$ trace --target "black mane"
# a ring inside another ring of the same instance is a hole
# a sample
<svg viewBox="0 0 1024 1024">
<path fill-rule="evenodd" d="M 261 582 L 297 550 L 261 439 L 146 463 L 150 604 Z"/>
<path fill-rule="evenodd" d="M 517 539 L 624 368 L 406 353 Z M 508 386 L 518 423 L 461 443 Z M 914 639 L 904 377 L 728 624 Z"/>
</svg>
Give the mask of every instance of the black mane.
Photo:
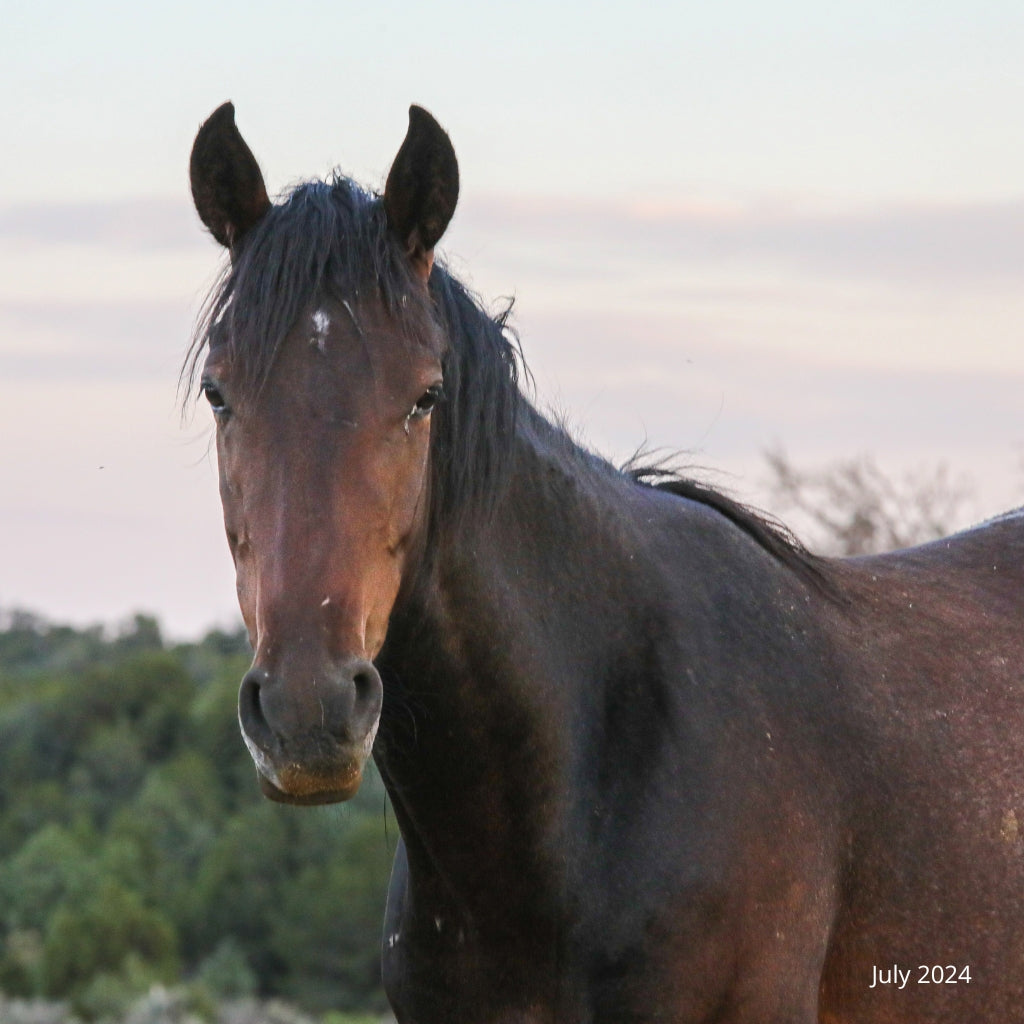
<svg viewBox="0 0 1024 1024">
<path fill-rule="evenodd" d="M 449 343 L 443 361 L 446 400 L 436 409 L 432 451 L 431 524 L 452 526 L 469 513 L 490 508 L 500 497 L 513 444 L 517 419 L 525 402 L 519 387 L 522 363 L 517 341 L 507 322 L 508 308 L 495 317 L 488 314 L 468 291 L 439 264 L 433 268 L 427 297 L 412 277 L 405 254 L 388 227 L 381 199 L 338 175 L 330 181 L 300 184 L 279 204 L 272 207 L 245 239 L 237 257 L 225 270 L 204 306 L 183 371 L 183 382 L 193 385 L 210 341 L 223 331 L 242 387 L 256 392 L 266 385 L 281 344 L 304 310 L 326 296 L 356 305 L 364 294 L 382 300 L 410 343 L 422 343 L 439 329 Z M 640 486 L 658 487 L 715 509 L 779 561 L 806 577 L 821 578 L 818 563 L 784 529 L 712 488 L 653 465 L 632 460 L 621 470 Z"/>
<path fill-rule="evenodd" d="M 831 596 L 836 596 L 823 570 L 823 560 L 809 552 L 785 526 L 705 484 L 683 476 L 657 462 L 646 464 L 636 457 L 622 468 L 639 485 L 653 487 L 705 505 L 715 510 L 743 532 L 774 558 Z"/>
</svg>

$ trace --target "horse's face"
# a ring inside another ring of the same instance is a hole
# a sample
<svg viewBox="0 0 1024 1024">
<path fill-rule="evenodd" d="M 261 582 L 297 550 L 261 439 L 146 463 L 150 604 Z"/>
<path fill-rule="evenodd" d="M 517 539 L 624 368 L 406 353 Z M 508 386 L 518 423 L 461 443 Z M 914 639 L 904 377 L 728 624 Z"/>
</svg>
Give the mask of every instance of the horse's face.
<svg viewBox="0 0 1024 1024">
<path fill-rule="evenodd" d="M 442 390 L 439 356 L 396 335 L 381 308 L 349 312 L 341 303 L 324 302 L 304 316 L 288 336 L 266 385 L 254 394 L 236 396 L 230 360 L 215 347 L 207 357 L 202 385 L 217 420 L 217 451 L 226 531 L 235 565 L 240 606 L 257 654 L 239 695 L 242 730 L 269 793 L 294 798 L 344 798 L 354 792 L 373 741 L 381 705 L 381 683 L 372 662 L 382 646 L 409 554 L 422 532 L 426 511 L 431 411 Z"/>
<path fill-rule="evenodd" d="M 303 312 L 277 352 L 268 379 L 261 387 L 246 386 L 236 362 L 240 342 L 227 336 L 211 337 L 201 385 L 217 421 L 217 451 L 226 531 L 236 569 L 239 602 L 256 653 L 240 688 L 239 721 L 266 795 L 291 803 L 316 803 L 347 799 L 356 792 L 377 731 L 383 688 L 373 661 L 381 648 L 404 575 L 423 535 L 428 506 L 431 413 L 442 389 L 441 342 L 435 334 L 411 340 L 376 296 L 358 302 L 326 298 Z M 258 168 L 234 127 L 231 108 L 221 108 L 201 129 L 192 155 L 193 192 L 200 215 L 217 237 L 234 251 L 268 206 Z M 410 175 L 424 132 L 433 148 L 451 145 L 433 121 L 417 112 L 388 182 L 383 205 L 410 261 L 410 287 L 425 288 L 434 244 L 453 210 L 458 179 L 446 181 L 447 211 L 420 210 L 395 178 Z M 255 221 L 238 214 L 253 210 Z"/>
</svg>

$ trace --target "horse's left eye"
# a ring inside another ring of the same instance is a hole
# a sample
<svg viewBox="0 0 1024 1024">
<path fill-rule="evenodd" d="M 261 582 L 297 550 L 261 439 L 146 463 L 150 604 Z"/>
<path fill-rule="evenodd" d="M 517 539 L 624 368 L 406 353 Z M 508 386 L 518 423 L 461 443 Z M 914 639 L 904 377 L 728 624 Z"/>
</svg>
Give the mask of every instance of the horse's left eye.
<svg viewBox="0 0 1024 1024">
<path fill-rule="evenodd" d="M 423 417 L 430 413 L 435 406 L 443 397 L 443 390 L 441 385 L 434 385 L 425 392 L 416 403 L 411 414 L 414 417 Z"/>
<path fill-rule="evenodd" d="M 208 379 L 201 382 L 201 390 L 216 415 L 222 415 L 228 412 L 227 404 L 222 394 L 216 384 L 211 380 Z"/>
</svg>

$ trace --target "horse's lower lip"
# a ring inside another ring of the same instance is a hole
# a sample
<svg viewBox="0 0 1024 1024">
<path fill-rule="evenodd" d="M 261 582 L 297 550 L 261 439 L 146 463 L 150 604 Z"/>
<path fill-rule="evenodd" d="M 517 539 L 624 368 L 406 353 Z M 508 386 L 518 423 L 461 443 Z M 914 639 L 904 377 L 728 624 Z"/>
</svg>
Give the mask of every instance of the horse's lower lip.
<svg viewBox="0 0 1024 1024">
<path fill-rule="evenodd" d="M 259 785 L 264 795 L 273 801 L 295 805 L 319 805 L 346 801 L 355 795 L 361 783 L 362 771 L 356 771 L 350 777 L 343 780 L 334 779 L 326 780 L 321 784 L 317 780 L 305 779 L 292 790 L 287 790 L 267 778 L 262 772 L 258 772 Z"/>
</svg>

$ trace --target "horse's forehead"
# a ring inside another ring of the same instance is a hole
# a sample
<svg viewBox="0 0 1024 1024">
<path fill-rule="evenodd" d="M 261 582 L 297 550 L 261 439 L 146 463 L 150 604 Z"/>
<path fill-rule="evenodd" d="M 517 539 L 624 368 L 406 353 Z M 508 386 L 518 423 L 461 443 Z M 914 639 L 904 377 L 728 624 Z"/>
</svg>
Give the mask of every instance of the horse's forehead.
<svg viewBox="0 0 1024 1024">
<path fill-rule="evenodd" d="M 312 391 L 330 400 L 345 400 L 346 396 L 371 400 L 371 396 L 394 392 L 406 399 L 405 390 L 416 385 L 425 373 L 432 374 L 441 359 L 428 334 L 423 342 L 405 330 L 379 301 L 360 302 L 357 298 L 322 297 L 310 303 L 291 329 L 270 376 L 270 381 L 291 394 Z"/>
<path fill-rule="evenodd" d="M 354 347 L 352 342 L 361 342 L 361 348 L 366 348 L 366 333 L 351 299 L 334 300 L 327 298 L 319 298 L 311 303 L 292 330 L 292 343 L 300 346 L 304 343 L 311 349 L 323 356 L 336 356 Z"/>
<path fill-rule="evenodd" d="M 326 342 L 331 323 L 330 314 L 324 306 L 317 306 L 311 316 L 313 332 L 310 344 L 317 348 L 323 355 L 326 351 Z"/>
<path fill-rule="evenodd" d="M 343 346 L 347 351 L 364 353 L 379 368 L 391 363 L 397 368 L 435 361 L 443 355 L 444 343 L 440 330 L 431 317 L 425 315 L 415 320 L 407 320 L 399 313 L 392 313 L 380 296 L 364 297 L 357 295 L 349 298 L 323 297 L 311 303 L 296 326 L 297 340 L 305 340 L 311 348 L 323 355 L 330 354 L 332 346 Z"/>
</svg>

